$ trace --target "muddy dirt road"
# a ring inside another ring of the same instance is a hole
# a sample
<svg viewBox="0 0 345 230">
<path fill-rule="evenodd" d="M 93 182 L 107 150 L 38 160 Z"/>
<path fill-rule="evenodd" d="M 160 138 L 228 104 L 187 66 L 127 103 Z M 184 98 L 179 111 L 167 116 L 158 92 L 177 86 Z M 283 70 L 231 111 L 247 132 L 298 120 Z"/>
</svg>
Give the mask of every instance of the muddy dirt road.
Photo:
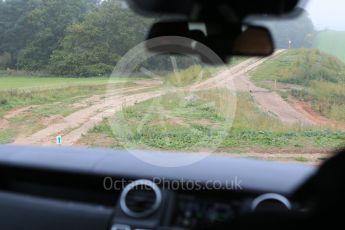
<svg viewBox="0 0 345 230">
<path fill-rule="evenodd" d="M 228 86 L 228 88 L 238 91 L 242 91 L 250 93 L 261 110 L 269 114 L 278 118 L 282 122 L 286 124 L 315 125 L 317 124 L 314 120 L 297 110 L 283 99 L 278 93 L 262 88 L 256 86 L 249 80 L 248 72 L 254 69 L 266 61 L 280 54 L 285 51 L 281 50 L 271 56 L 266 58 L 251 58 L 237 65 L 222 72 L 215 77 L 212 78 L 193 87 L 196 89 L 202 89 L 216 87 Z"/>
<path fill-rule="evenodd" d="M 314 125 L 318 124 L 317 123 L 304 114 L 297 110 L 291 105 L 282 98 L 278 93 L 270 91 L 270 90 L 258 87 L 251 82 L 248 76 L 248 71 L 252 70 L 265 61 L 270 58 L 266 58 L 254 63 L 244 70 L 243 73 L 239 73 L 238 75 L 234 76 L 234 80 L 237 91 L 241 91 L 250 92 L 250 93 L 261 110 L 267 113 L 277 117 L 280 121 L 286 124 Z"/>
<path fill-rule="evenodd" d="M 99 123 L 105 118 L 109 117 L 123 108 L 123 106 L 130 106 L 154 97 L 162 96 L 162 92 L 154 91 L 150 92 L 148 86 L 143 86 L 135 89 L 129 88 L 122 89 L 110 94 L 99 96 L 94 96 L 76 104 L 75 106 L 81 106 L 84 104 L 92 102 L 93 105 L 87 107 L 79 110 L 62 119 L 61 121 L 49 125 L 44 129 L 39 131 L 28 137 L 18 137 L 13 144 L 30 145 L 34 144 L 46 146 L 55 145 L 55 137 L 58 135 L 63 135 L 63 146 L 69 146 L 73 145 L 79 140 L 83 134 L 86 134 L 88 130 L 92 128 Z M 147 88 L 147 92 L 139 92 Z"/>
<path fill-rule="evenodd" d="M 91 129 L 105 118 L 109 117 L 119 111 L 125 106 L 130 106 L 135 104 L 164 94 L 164 90 L 147 91 L 143 92 L 142 89 L 149 87 L 151 82 L 143 81 L 143 85 L 139 83 L 137 88 L 128 88 L 122 89 L 122 92 L 116 92 L 105 95 L 98 96 L 94 96 L 78 103 L 74 106 L 80 106 L 80 109 L 59 121 L 49 125 L 46 128 L 26 137 L 18 137 L 13 144 L 24 144 L 55 145 L 55 137 L 58 135 L 63 135 L 63 146 L 70 146 L 76 144 L 79 139 Z M 215 76 L 205 81 L 189 87 L 189 90 L 194 91 L 212 88 L 213 87 L 227 87 L 239 91 L 250 92 L 259 108 L 268 113 L 276 117 L 286 124 L 292 124 L 313 125 L 317 123 L 303 112 L 297 110 L 276 93 L 256 86 L 251 82 L 248 76 L 248 72 L 252 70 L 267 60 L 278 55 L 284 51 L 278 51 L 273 56 L 266 58 L 251 58 L 241 63 L 222 71 Z M 84 105 L 91 102 L 92 105 L 85 107 Z M 153 82 L 156 86 L 160 84 L 159 82 Z M 10 115 L 15 117 L 15 114 Z"/>
</svg>

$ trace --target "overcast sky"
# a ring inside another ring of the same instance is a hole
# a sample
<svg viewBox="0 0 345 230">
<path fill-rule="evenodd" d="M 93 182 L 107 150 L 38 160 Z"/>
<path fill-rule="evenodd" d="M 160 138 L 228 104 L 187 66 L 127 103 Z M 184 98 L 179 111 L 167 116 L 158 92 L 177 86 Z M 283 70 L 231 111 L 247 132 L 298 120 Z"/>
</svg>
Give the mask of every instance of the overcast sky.
<svg viewBox="0 0 345 230">
<path fill-rule="evenodd" d="M 306 3 L 305 7 L 314 23 L 315 27 L 319 30 L 325 29 L 326 28 L 334 30 L 345 30 L 345 0 L 310 0 Z"/>
</svg>

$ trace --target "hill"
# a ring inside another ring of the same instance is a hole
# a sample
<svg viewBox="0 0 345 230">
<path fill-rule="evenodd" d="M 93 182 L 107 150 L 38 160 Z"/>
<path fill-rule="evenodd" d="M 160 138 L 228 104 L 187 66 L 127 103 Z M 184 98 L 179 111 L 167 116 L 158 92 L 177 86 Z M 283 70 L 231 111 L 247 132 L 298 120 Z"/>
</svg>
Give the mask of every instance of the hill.
<svg viewBox="0 0 345 230">
<path fill-rule="evenodd" d="M 314 47 L 317 48 L 322 51 L 333 55 L 337 57 L 345 63 L 345 31 L 330 31 L 326 30 L 328 31 L 323 31 L 318 33 L 315 39 L 314 43 Z"/>
<path fill-rule="evenodd" d="M 287 51 L 275 58 L 266 62 L 251 73 L 252 78 L 258 85 L 272 89 L 275 81 L 284 86 L 274 89 L 281 93 L 286 99 L 290 96 L 294 97 L 302 101 L 309 103 L 315 111 L 328 118 L 340 121 L 345 121 L 345 107 L 344 103 L 345 97 L 345 64 L 337 58 L 322 52 L 316 49 L 293 49 Z"/>
<path fill-rule="evenodd" d="M 307 86 L 313 81 L 323 81 L 335 83 L 344 82 L 345 80 L 345 64 L 335 57 L 322 52 L 316 49 L 292 49 L 285 52 L 274 59 L 268 61 L 255 70 L 252 75 L 254 81 L 271 80 L 277 80 L 278 82 L 302 85 Z"/>
</svg>

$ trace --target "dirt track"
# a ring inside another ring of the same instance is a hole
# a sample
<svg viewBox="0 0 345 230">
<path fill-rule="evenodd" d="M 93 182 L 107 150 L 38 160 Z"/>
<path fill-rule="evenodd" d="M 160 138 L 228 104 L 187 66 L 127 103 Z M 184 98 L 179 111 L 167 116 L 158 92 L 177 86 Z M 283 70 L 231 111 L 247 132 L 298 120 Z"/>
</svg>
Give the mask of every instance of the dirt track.
<svg viewBox="0 0 345 230">
<path fill-rule="evenodd" d="M 250 92 L 258 106 L 264 111 L 275 116 L 284 123 L 287 124 L 315 125 L 316 123 L 304 114 L 298 111 L 292 106 L 283 99 L 278 93 L 270 91 L 266 89 L 255 86 L 249 79 L 247 73 L 251 70 L 255 68 L 267 59 L 262 59 L 255 63 L 250 66 L 241 73 L 233 77 L 237 91 L 243 91 Z"/>
<path fill-rule="evenodd" d="M 55 145 L 55 137 L 58 135 L 63 135 L 63 145 L 68 146 L 73 145 L 85 134 L 92 128 L 106 118 L 121 110 L 125 106 L 130 106 L 143 101 L 163 95 L 163 91 L 159 91 L 135 92 L 148 86 L 150 82 L 145 81 L 141 86 L 135 89 L 131 88 L 124 89 L 123 93 L 119 92 L 101 96 L 94 96 L 78 103 L 75 106 L 83 107 L 88 102 L 92 102 L 91 106 L 85 107 L 73 113 L 59 121 L 49 125 L 44 129 L 39 131 L 28 137 L 20 137 L 15 140 L 14 144 L 28 144 L 51 145 Z M 247 73 L 269 59 L 283 51 L 279 51 L 269 58 L 251 58 L 239 64 L 220 72 L 216 76 L 198 84 L 192 86 L 188 90 L 200 90 L 215 87 L 222 87 L 226 86 L 237 91 L 245 91 L 250 93 L 259 107 L 264 111 L 276 117 L 286 124 L 292 124 L 313 125 L 318 123 L 302 112 L 297 110 L 277 94 L 266 89 L 255 86 L 249 79 Z M 10 115 L 15 117 L 15 114 Z"/>
<path fill-rule="evenodd" d="M 92 101 L 94 105 L 88 107 L 77 111 L 64 118 L 62 121 L 48 125 L 45 129 L 39 131 L 28 137 L 18 137 L 13 144 L 20 144 L 27 145 L 31 144 L 48 145 L 55 145 L 55 136 L 64 134 L 63 137 L 63 146 L 70 146 L 76 143 L 82 135 L 87 133 L 87 131 L 106 118 L 121 110 L 124 105 L 129 106 L 133 105 L 136 103 L 144 101 L 154 97 L 160 96 L 163 93 L 155 91 L 147 93 L 137 93 L 135 92 L 144 89 L 139 87 L 140 88 L 119 91 L 113 95 L 105 95 L 106 98 L 100 97 L 91 97 L 85 101 Z M 124 93 L 132 93 L 132 95 L 124 96 Z M 80 103 L 81 104 L 86 103 L 84 102 Z"/>
<path fill-rule="evenodd" d="M 239 91 L 243 91 L 248 92 L 252 95 L 255 101 L 261 110 L 276 117 L 281 121 L 286 124 L 314 125 L 319 124 L 312 119 L 303 113 L 297 110 L 283 99 L 278 93 L 270 91 L 266 89 L 255 86 L 249 79 L 248 72 L 252 70 L 260 65 L 264 62 L 280 54 L 284 50 L 280 50 L 273 55 L 267 58 L 251 58 L 231 68 L 222 72 L 215 77 L 201 83 L 194 87 L 195 89 L 199 89 L 215 87 L 227 86 L 232 89 Z"/>
</svg>

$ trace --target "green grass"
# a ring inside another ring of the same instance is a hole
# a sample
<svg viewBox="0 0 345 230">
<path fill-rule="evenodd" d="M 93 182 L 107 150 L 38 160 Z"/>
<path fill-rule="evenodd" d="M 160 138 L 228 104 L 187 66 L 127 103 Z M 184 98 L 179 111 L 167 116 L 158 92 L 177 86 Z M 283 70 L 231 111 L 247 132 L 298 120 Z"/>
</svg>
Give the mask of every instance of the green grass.
<svg viewBox="0 0 345 230">
<path fill-rule="evenodd" d="M 146 101 L 135 106 L 124 109 L 122 114 L 116 119 L 111 121 L 114 130 L 118 130 L 121 132 L 115 132 L 115 136 L 122 145 L 126 147 L 143 147 L 148 146 L 153 148 L 182 150 L 183 149 L 188 149 L 192 150 L 195 146 L 209 147 L 217 144 L 222 138 L 224 134 L 224 129 L 229 121 L 231 115 L 231 111 L 226 109 L 220 109 L 221 104 L 226 103 L 232 104 L 234 97 L 226 92 L 220 92 L 216 94 L 212 91 L 203 91 L 195 94 L 193 99 L 187 101 L 185 93 L 176 93 L 164 95 L 163 97 Z M 123 126 L 123 124 L 131 124 L 128 126 Z"/>
<path fill-rule="evenodd" d="M 29 76 L 25 77 L 12 76 L 10 77 L 0 77 L 0 81 L 6 84 L 0 84 L 0 122 L 5 114 L 11 110 L 30 106 L 31 108 L 8 120 L 9 124 L 5 127 L 0 127 L 0 143 L 11 143 L 16 136 L 21 135 L 29 135 L 41 129 L 45 128 L 47 124 L 55 121 L 50 121 L 50 119 L 56 119 L 60 117 L 65 117 L 79 109 L 72 105 L 84 99 L 96 95 L 101 95 L 106 93 L 108 84 L 112 84 L 116 87 L 122 88 L 136 85 L 132 82 L 140 78 L 123 79 L 116 79 L 109 81 L 109 78 L 89 78 L 85 79 L 71 78 L 32 77 Z"/>
<path fill-rule="evenodd" d="M 10 143 L 19 135 L 29 135 L 45 127 L 45 120 L 54 115 L 66 116 L 78 109 L 73 107 L 72 104 L 77 101 L 85 97 L 91 96 L 95 94 L 101 94 L 106 92 L 106 85 L 84 86 L 77 85 L 79 86 L 72 86 L 61 88 L 39 90 L 35 89 L 25 90 L 18 90 L 0 91 L 0 102 L 3 101 L 3 104 L 0 103 L 0 121 L 5 113 L 13 109 L 31 106 L 32 108 L 8 120 L 8 127 L 0 127 L 0 144 Z"/>
<path fill-rule="evenodd" d="M 143 78 L 136 77 L 131 79 L 125 78 L 112 78 L 109 82 L 109 77 L 102 77 L 80 78 L 56 77 L 46 77 L 24 76 L 12 76 L 0 75 L 0 91 L 7 90 L 20 90 L 18 89 L 25 90 L 55 88 L 59 88 L 71 86 L 99 85 L 111 83 L 115 83 L 126 82 L 132 80 L 137 80 Z"/>
<path fill-rule="evenodd" d="M 305 163 L 309 161 L 306 157 L 301 157 L 303 156 L 299 157 L 296 157 L 292 159 L 295 161 L 301 162 Z"/>
<path fill-rule="evenodd" d="M 164 108 L 156 106 L 150 107 L 155 104 L 153 100 L 144 102 L 125 109 L 123 114 L 118 114 L 112 119 L 104 121 L 93 129 L 81 140 L 82 144 L 94 146 L 103 146 L 105 139 L 108 147 L 147 148 L 152 149 L 199 151 L 207 149 L 217 149 L 222 152 L 231 149 L 257 149 L 270 150 L 274 148 L 293 148 L 302 150 L 306 148 L 328 149 L 337 147 L 345 142 L 345 132 L 316 129 L 308 129 L 296 126 L 288 126 L 284 125 L 274 118 L 269 116 L 258 109 L 250 95 L 245 93 L 238 95 L 238 105 L 235 118 L 232 127 L 227 112 L 219 112 L 226 110 L 215 103 L 205 103 L 205 99 L 216 98 L 224 98 L 223 93 L 212 91 L 203 91 L 204 96 L 191 103 L 175 94 L 167 95 L 159 99 L 160 103 L 155 105 L 164 104 Z M 125 127 L 118 124 L 127 124 Z"/>
<path fill-rule="evenodd" d="M 308 102 L 312 105 L 313 109 L 322 115 L 335 120 L 341 121 L 345 121 L 345 103 L 344 105 L 345 98 L 345 84 L 338 84 L 327 82 L 316 81 L 311 83 L 310 87 L 302 90 L 292 90 L 291 95 L 304 101 Z"/>
<path fill-rule="evenodd" d="M 258 85 L 270 88 L 270 81 L 276 81 L 282 83 L 287 83 L 297 85 L 301 87 L 300 89 L 292 89 L 288 91 L 280 91 L 281 95 L 286 99 L 289 95 L 309 103 L 315 111 L 328 118 L 345 122 L 345 64 L 335 57 L 324 53 L 314 49 L 297 49 L 287 51 L 276 58 L 268 61 L 251 73 L 252 78 Z"/>
<path fill-rule="evenodd" d="M 1 130 L 0 128 L 0 144 L 5 144 L 13 142 L 14 139 L 17 133 L 18 132 L 14 129 L 9 129 Z"/>
<path fill-rule="evenodd" d="M 203 81 L 211 77 L 215 70 L 214 68 L 203 68 L 203 67 L 199 65 L 195 65 L 188 68 L 184 70 L 174 73 L 172 73 L 165 77 L 165 84 L 169 86 L 178 87 L 182 87 L 190 85 L 199 82 Z"/>
<path fill-rule="evenodd" d="M 267 61 L 256 69 L 251 72 L 252 80 L 257 81 L 255 82 L 268 80 L 273 81 L 277 80 L 278 82 L 285 83 L 296 84 L 304 86 L 309 86 L 312 81 L 323 81 L 335 83 L 345 83 L 345 64 L 335 57 L 321 52 L 315 49 L 292 49 L 283 53 L 276 58 Z"/>
<path fill-rule="evenodd" d="M 74 108 L 70 106 L 69 107 L 69 103 L 59 103 L 55 105 L 44 105 L 33 108 L 32 108 L 31 112 L 33 116 L 36 116 L 49 117 L 53 115 L 60 115 L 64 117 L 65 117 L 79 109 L 80 108 Z"/>
<path fill-rule="evenodd" d="M 318 33 L 315 39 L 314 46 L 316 48 L 326 53 L 333 55 L 337 57 L 345 63 L 345 32 L 341 31 L 323 31 Z"/>
<path fill-rule="evenodd" d="M 277 119 L 263 112 L 257 107 L 250 94 L 240 93 L 236 98 L 225 90 L 208 90 L 196 92 L 191 95 L 184 92 L 172 93 L 137 104 L 131 107 L 125 108 L 113 117 L 104 121 L 91 130 L 81 139 L 79 143 L 90 146 L 121 148 L 141 148 L 171 150 L 202 151 L 210 149 L 225 151 L 233 149 L 244 152 L 250 149 L 259 149 L 263 151 L 272 151 L 272 149 L 316 149 L 327 150 L 336 148 L 345 143 L 345 132 L 316 128 L 304 128 L 296 125 L 292 126 L 284 125 Z M 31 109 L 15 117 L 10 119 L 6 129 L 0 129 L 0 143 L 10 143 L 19 134 L 30 134 L 44 127 L 44 120 L 54 115 L 66 116 L 76 110 L 70 105 L 90 96 L 104 94 L 107 89 L 107 80 L 103 79 L 86 79 L 85 83 L 80 84 L 84 79 L 61 78 L 52 84 L 47 82 L 55 78 L 34 77 L 20 81 L 21 77 L 0 77 L 8 81 L 8 85 L 0 90 L 0 117 L 11 109 L 35 105 Z M 322 99 L 326 97 L 325 106 L 330 99 L 334 100 L 332 114 L 342 119 L 342 105 L 335 107 L 345 94 L 341 87 L 342 76 L 331 76 L 321 75 L 317 77 L 310 77 L 298 84 L 295 73 L 300 73 L 303 69 L 321 68 L 313 64 L 316 56 L 322 54 L 315 50 L 291 50 L 272 61 L 267 62 L 254 72 L 254 78 L 258 82 L 283 78 L 283 82 L 291 81 L 304 87 L 304 90 L 290 91 L 289 94 L 320 105 Z M 175 74 L 168 77 L 165 83 L 174 86 L 186 86 L 208 78 L 218 69 L 206 69 L 206 74 L 199 79 L 201 66 L 194 66 L 181 72 L 180 76 Z M 333 65 L 342 72 L 342 65 L 337 62 L 328 61 Z M 32 81 L 27 86 L 24 81 Z M 301 163 L 303 159 L 293 159 Z M 120 81 L 112 83 L 122 85 Z M 294 61 L 295 57 L 299 57 L 298 61 Z M 333 95 L 326 96 L 321 93 Z M 328 58 L 333 61 L 333 56 Z M 68 79 L 69 83 L 63 82 Z"/>
<path fill-rule="evenodd" d="M 34 105 L 46 105 L 51 106 L 52 103 L 63 102 L 66 104 L 72 103 L 81 99 L 84 97 L 88 97 L 94 95 L 98 95 L 106 93 L 108 84 L 112 84 L 117 86 L 115 87 L 132 86 L 136 85 L 132 82 L 139 79 L 138 78 L 124 79 L 116 79 L 109 81 L 105 78 L 99 79 L 85 79 L 85 83 L 83 79 L 65 78 L 53 79 L 55 78 L 45 78 L 29 77 L 23 81 L 21 77 L 0 77 L 0 81 L 3 80 L 6 82 L 6 86 L 0 85 L 3 90 L 0 90 L 0 116 L 1 116 L 8 111 L 15 108 Z"/>
<path fill-rule="evenodd" d="M 10 110 L 18 107 L 22 107 L 34 105 L 42 105 L 46 104 L 48 105 L 57 102 L 65 101 L 68 102 L 76 97 L 85 96 L 89 96 L 97 94 L 101 94 L 106 92 L 106 85 L 96 85 L 94 86 L 91 85 L 87 86 L 72 86 L 61 88 L 52 89 L 36 90 L 14 90 L 0 91 L 0 102 L 2 101 L 4 103 L 0 103 L 0 115 L 1 115 Z"/>
<path fill-rule="evenodd" d="M 207 80 L 219 71 L 221 70 L 221 68 L 213 67 L 208 66 L 208 67 L 198 65 L 194 65 L 184 70 L 178 71 L 180 72 L 172 73 L 168 74 L 164 79 L 165 83 L 165 85 L 175 87 L 182 87 L 190 85 Z M 240 63 L 246 60 L 248 58 L 242 57 L 233 57 L 227 64 L 227 66 L 232 66 Z"/>
<path fill-rule="evenodd" d="M 169 94 L 143 102 L 131 107 L 125 108 L 112 119 L 103 121 L 103 123 L 92 130 L 89 134 L 99 136 L 105 134 L 112 139 L 112 146 L 119 147 L 149 148 L 160 149 L 183 150 L 193 150 L 197 147 L 211 147 L 218 144 L 224 137 L 226 127 L 230 121 L 232 111 L 225 109 L 220 109 L 221 104 L 226 103 L 234 103 L 234 97 L 227 92 L 218 90 L 217 94 L 211 90 L 196 93 L 189 101 L 184 93 L 177 93 Z M 89 139 L 85 136 L 85 140 Z"/>
</svg>

